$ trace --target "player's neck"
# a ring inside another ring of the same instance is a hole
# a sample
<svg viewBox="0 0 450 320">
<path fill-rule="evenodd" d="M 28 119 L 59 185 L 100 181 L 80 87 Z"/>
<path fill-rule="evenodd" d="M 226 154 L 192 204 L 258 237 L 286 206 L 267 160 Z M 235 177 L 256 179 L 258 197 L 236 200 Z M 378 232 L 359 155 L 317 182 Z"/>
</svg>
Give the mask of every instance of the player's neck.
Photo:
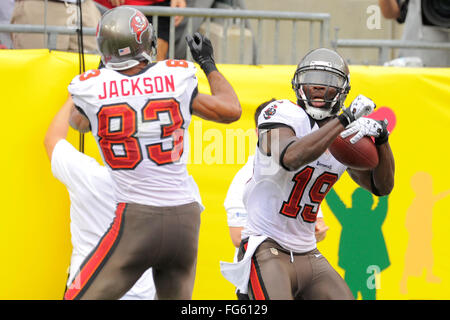
<svg viewBox="0 0 450 320">
<path fill-rule="evenodd" d="M 140 72 L 148 65 L 147 62 L 143 61 L 142 60 L 139 64 L 128 69 L 119 71 L 120 73 L 131 76 L 136 74 Z"/>
</svg>

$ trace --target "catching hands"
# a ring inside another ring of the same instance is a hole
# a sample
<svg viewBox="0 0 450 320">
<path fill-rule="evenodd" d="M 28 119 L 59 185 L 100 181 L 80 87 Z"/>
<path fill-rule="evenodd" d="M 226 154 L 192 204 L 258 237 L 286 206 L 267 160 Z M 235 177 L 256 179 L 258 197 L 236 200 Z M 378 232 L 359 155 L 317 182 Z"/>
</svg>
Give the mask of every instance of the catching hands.
<svg viewBox="0 0 450 320">
<path fill-rule="evenodd" d="M 370 99 L 362 95 L 358 95 L 352 102 L 349 107 L 344 109 L 342 114 L 338 117 L 341 122 L 345 127 L 358 119 L 371 113 L 376 107 L 375 103 Z"/>
<path fill-rule="evenodd" d="M 357 120 L 346 127 L 346 130 L 341 133 L 341 137 L 345 138 L 355 133 L 355 136 L 350 139 L 350 142 L 353 144 L 360 140 L 363 136 L 371 136 L 375 138 L 375 144 L 379 145 L 384 143 L 388 140 L 389 132 L 387 129 L 388 122 L 386 118 L 384 121 L 362 117 Z"/>
<path fill-rule="evenodd" d="M 210 40 L 206 37 L 198 32 L 196 32 L 193 36 L 189 35 L 186 36 L 186 40 L 191 52 L 194 61 L 198 63 L 207 76 L 211 72 L 217 69 L 213 56 L 213 47 Z"/>
</svg>

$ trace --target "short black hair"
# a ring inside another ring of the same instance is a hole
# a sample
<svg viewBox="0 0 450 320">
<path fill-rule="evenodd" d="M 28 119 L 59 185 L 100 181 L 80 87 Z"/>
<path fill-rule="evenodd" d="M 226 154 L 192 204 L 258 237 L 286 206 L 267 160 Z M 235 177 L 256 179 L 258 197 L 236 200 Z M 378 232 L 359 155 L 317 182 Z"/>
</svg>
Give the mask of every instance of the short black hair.
<svg viewBox="0 0 450 320">
<path fill-rule="evenodd" d="M 258 118 L 262 110 L 269 104 L 277 100 L 278 99 L 273 98 L 270 100 L 266 101 L 259 105 L 255 111 L 254 118 L 256 128 L 258 125 Z"/>
</svg>

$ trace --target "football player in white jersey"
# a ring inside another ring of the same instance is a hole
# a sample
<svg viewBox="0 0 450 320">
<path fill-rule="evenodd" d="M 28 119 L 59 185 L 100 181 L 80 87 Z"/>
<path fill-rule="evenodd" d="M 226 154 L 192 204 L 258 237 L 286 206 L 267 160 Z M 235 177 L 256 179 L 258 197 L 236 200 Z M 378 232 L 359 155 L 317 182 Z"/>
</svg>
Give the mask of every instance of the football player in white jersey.
<svg viewBox="0 0 450 320">
<path fill-rule="evenodd" d="M 243 167 L 235 175 L 228 189 L 224 204 L 227 215 L 227 222 L 232 243 L 236 248 L 240 248 L 241 238 L 241 233 L 247 221 L 247 212 L 243 200 L 243 196 L 246 183 L 250 180 L 253 174 L 254 155 L 251 155 Z M 318 243 L 325 238 L 326 233 L 329 228 L 324 221 L 322 212 L 320 209 L 315 225 L 315 236 Z M 256 129 L 256 134 L 258 134 L 257 123 L 261 111 L 269 104 L 277 100 L 276 99 L 272 99 L 259 105 L 256 109 L 254 114 L 254 118 Z"/>
<path fill-rule="evenodd" d="M 112 226 L 81 266 L 80 271 L 66 291 L 65 299 L 117 299 L 130 289 L 146 269 L 152 267 L 157 299 L 191 299 L 195 278 L 200 220 L 202 206 L 197 186 L 187 171 L 186 165 L 189 151 L 187 131 L 193 114 L 209 120 L 226 123 L 238 120 L 241 114 L 240 103 L 231 85 L 217 69 L 213 57 L 213 50 L 210 40 L 198 33 L 186 38 L 194 59 L 206 74 L 211 90 L 211 95 L 197 93 L 196 68 L 192 62 L 177 60 L 168 60 L 152 63 L 151 54 L 156 48 L 156 39 L 152 26 L 141 12 L 131 7 L 121 6 L 105 12 L 97 29 L 98 45 L 105 68 L 98 70 L 91 70 L 74 78 L 69 87 L 76 109 L 71 118 L 72 126 L 82 132 L 91 131 L 98 143 L 101 153 L 114 181 L 114 198 L 117 203 L 116 216 Z"/>
<path fill-rule="evenodd" d="M 102 166 L 94 159 L 76 150 L 66 139 L 69 126 L 69 118 L 73 105 L 70 98 L 55 116 L 47 131 L 44 144 L 51 163 L 52 174 L 67 187 L 70 199 L 70 220 L 71 240 L 73 248 L 72 252 L 67 285 L 71 283 L 82 262 L 88 255 L 108 228 L 114 218 L 115 202 L 113 196 L 113 182 L 109 172 L 106 167 Z M 155 289 L 152 277 L 151 268 L 141 276 L 137 283 L 120 299 L 125 300 L 153 300 L 155 293 Z"/>
<path fill-rule="evenodd" d="M 232 243 L 236 248 L 236 252 L 233 260 L 236 262 L 241 242 L 241 234 L 247 222 L 247 210 L 245 207 L 243 199 L 246 183 L 250 181 L 252 177 L 254 168 L 254 155 L 251 155 L 243 167 L 235 175 L 229 187 L 224 203 L 224 207 L 227 214 L 227 222 Z M 329 228 L 324 221 L 322 212 L 319 208 L 315 225 L 315 236 L 317 243 L 324 239 Z M 276 99 L 272 99 L 259 105 L 255 111 L 254 118 L 256 129 L 256 134 L 258 134 L 257 123 L 261 111 L 268 105 L 276 101 Z M 239 300 L 248 300 L 248 294 L 241 294 L 238 289 L 236 293 Z"/>
<path fill-rule="evenodd" d="M 354 299 L 346 283 L 316 248 L 314 228 L 321 202 L 334 184 L 346 170 L 355 182 L 378 196 L 390 194 L 394 184 L 394 158 L 388 142 L 387 123 L 362 117 L 372 112 L 375 106 L 371 100 L 363 96 L 359 96 L 337 116 L 350 89 L 348 66 L 343 58 L 333 50 L 321 48 L 310 52 L 300 61 L 292 81 L 293 88 L 298 99 L 298 105 L 286 100 L 278 100 L 267 106 L 261 113 L 258 120 L 259 141 L 254 163 L 254 171 L 251 181 L 247 183 L 244 198 L 248 214 L 248 221 L 243 231 L 238 266 L 228 266 L 228 271 L 221 271 L 243 293 L 248 292 L 251 299 Z M 337 160 L 326 150 L 339 134 L 346 135 L 350 132 L 358 132 L 354 141 L 365 135 L 374 137 L 379 156 L 379 165 L 372 170 L 358 171 L 347 168 Z"/>
</svg>

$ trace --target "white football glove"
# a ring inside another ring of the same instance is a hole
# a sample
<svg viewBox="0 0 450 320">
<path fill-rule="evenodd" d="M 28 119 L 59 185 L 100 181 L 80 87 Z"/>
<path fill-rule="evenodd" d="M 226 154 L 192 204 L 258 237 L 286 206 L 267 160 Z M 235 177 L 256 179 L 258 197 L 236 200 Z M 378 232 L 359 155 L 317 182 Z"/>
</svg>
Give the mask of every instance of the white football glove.
<svg viewBox="0 0 450 320">
<path fill-rule="evenodd" d="M 371 136 L 375 138 L 375 143 L 378 145 L 383 143 L 387 141 L 389 133 L 387 129 L 388 122 L 386 118 L 384 121 L 361 117 L 347 126 L 345 131 L 340 134 L 343 139 L 355 133 L 355 136 L 350 139 L 350 143 L 354 144 L 358 141 L 365 136 Z"/>
<path fill-rule="evenodd" d="M 339 116 L 341 121 L 345 125 L 342 120 L 347 120 L 347 125 L 352 123 L 361 117 L 368 115 L 373 111 L 376 107 L 375 103 L 370 99 L 362 95 L 358 95 L 351 103 L 349 107 L 343 109 L 343 113 Z"/>
</svg>

